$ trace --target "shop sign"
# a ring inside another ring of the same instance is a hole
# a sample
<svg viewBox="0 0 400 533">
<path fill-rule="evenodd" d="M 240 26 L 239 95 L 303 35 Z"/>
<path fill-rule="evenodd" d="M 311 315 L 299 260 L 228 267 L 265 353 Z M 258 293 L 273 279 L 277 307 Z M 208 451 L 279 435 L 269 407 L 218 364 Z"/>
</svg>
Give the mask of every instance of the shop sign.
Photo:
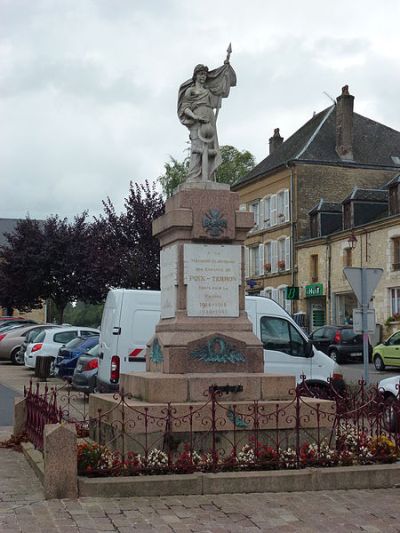
<svg viewBox="0 0 400 533">
<path fill-rule="evenodd" d="M 299 300 L 299 287 L 293 286 L 289 286 L 287 287 L 286 288 L 286 299 L 289 300 Z"/>
<path fill-rule="evenodd" d="M 316 283 L 305 286 L 305 296 L 306 298 L 313 297 L 323 296 L 323 284 L 321 283 Z"/>
</svg>

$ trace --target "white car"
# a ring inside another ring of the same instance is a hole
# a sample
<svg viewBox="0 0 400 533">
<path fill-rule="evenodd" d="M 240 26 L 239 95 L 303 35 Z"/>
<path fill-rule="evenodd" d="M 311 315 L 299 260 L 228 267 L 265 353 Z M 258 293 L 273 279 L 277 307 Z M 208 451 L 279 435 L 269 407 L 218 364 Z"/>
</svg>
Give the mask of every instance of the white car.
<svg viewBox="0 0 400 533">
<path fill-rule="evenodd" d="M 42 331 L 34 340 L 34 342 L 28 345 L 26 349 L 24 358 L 25 366 L 34 369 L 36 365 L 36 360 L 37 356 L 46 356 L 55 358 L 57 355 L 60 348 L 76 337 L 87 337 L 100 334 L 98 329 L 74 326 L 67 327 L 47 330 Z"/>
<path fill-rule="evenodd" d="M 400 375 L 382 379 L 378 385 L 379 389 L 383 391 L 386 406 L 384 418 L 385 427 L 388 431 L 395 432 L 399 432 L 400 426 Z"/>
</svg>

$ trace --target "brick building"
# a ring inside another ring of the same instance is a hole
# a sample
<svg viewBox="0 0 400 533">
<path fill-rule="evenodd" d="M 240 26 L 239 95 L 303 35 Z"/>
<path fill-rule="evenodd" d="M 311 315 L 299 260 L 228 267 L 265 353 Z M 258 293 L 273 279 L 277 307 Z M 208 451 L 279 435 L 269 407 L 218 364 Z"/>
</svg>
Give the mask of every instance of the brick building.
<svg viewBox="0 0 400 533">
<path fill-rule="evenodd" d="M 370 189 L 381 187 L 400 171 L 400 132 L 353 112 L 354 98 L 345 86 L 335 104 L 315 115 L 284 142 L 277 128 L 269 142 L 269 155 L 250 172 L 235 183 L 232 189 L 240 193 L 242 208 L 254 211 L 255 224 L 246 241 L 246 267 L 247 289 L 249 293 L 271 296 L 291 311 L 296 311 L 296 304 L 286 299 L 286 286 L 298 286 L 300 264 L 296 255 L 296 245 L 311 236 L 309 213 L 322 198 L 331 204 L 341 203 L 345 195 L 350 195 L 355 187 Z"/>
</svg>

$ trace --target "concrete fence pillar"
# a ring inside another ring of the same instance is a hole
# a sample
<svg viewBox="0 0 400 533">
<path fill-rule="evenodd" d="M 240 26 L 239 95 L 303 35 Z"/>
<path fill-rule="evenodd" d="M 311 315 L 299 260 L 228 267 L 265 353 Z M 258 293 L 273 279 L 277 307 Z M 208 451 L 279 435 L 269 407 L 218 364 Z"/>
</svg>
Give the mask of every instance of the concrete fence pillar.
<svg viewBox="0 0 400 533">
<path fill-rule="evenodd" d="M 26 399 L 18 397 L 14 399 L 14 422 L 13 433 L 15 436 L 19 436 L 25 432 L 25 428 L 27 416 Z"/>
<path fill-rule="evenodd" d="M 78 498 L 77 470 L 77 436 L 75 424 L 47 424 L 44 430 L 44 483 L 45 499 L 58 498 Z"/>
</svg>

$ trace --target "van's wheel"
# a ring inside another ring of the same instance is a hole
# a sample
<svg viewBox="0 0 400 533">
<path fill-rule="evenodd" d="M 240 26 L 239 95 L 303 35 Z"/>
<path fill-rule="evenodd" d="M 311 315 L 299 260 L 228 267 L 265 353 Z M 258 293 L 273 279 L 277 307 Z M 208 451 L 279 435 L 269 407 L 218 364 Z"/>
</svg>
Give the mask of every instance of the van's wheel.
<svg viewBox="0 0 400 533">
<path fill-rule="evenodd" d="M 339 354 L 337 350 L 331 350 L 329 354 L 329 355 L 333 361 L 334 361 L 338 364 L 342 364 L 346 361 L 345 360 L 341 354 Z"/>
<path fill-rule="evenodd" d="M 374 358 L 374 365 L 376 370 L 381 371 L 385 370 L 385 365 L 380 355 L 376 355 Z"/>
<path fill-rule="evenodd" d="M 324 399 L 328 399 L 330 395 L 330 391 L 328 386 L 321 383 L 312 383 L 305 382 L 303 386 L 303 384 L 298 385 L 298 389 L 301 396 L 317 398 Z"/>
<path fill-rule="evenodd" d="M 24 365 L 24 356 L 19 356 L 20 348 L 18 347 L 13 350 L 10 356 L 10 357 L 12 364 L 17 365 Z"/>
</svg>

